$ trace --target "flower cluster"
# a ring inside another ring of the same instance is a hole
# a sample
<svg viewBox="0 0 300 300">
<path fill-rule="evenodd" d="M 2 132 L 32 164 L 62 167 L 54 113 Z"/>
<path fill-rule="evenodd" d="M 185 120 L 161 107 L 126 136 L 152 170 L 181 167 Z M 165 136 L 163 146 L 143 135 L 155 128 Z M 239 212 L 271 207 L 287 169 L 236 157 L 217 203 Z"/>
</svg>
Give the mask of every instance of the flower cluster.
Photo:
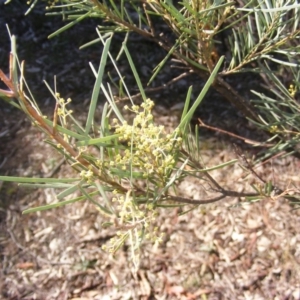
<svg viewBox="0 0 300 300">
<path fill-rule="evenodd" d="M 292 98 L 294 98 L 297 92 L 297 87 L 295 85 L 291 84 L 290 83 L 289 90 L 288 88 L 289 94 L 290 94 Z"/>
<path fill-rule="evenodd" d="M 102 246 L 102 249 L 114 253 L 124 244 L 128 238 L 130 242 L 132 251 L 132 257 L 134 264 L 138 264 L 139 260 L 139 247 L 143 239 L 147 239 L 153 243 L 161 243 L 162 241 L 163 233 L 158 233 L 158 227 L 152 228 L 151 224 L 155 221 L 158 213 L 154 209 L 152 204 L 143 205 L 143 210 L 135 203 L 135 199 L 131 196 L 131 192 L 129 190 L 124 198 L 124 195 L 119 195 L 117 191 L 113 191 L 114 195 L 113 202 L 117 203 L 116 207 L 118 219 L 114 221 L 118 230 L 115 236 L 111 239 L 107 245 Z"/>
<path fill-rule="evenodd" d="M 125 121 L 120 125 L 118 121 L 114 118 L 115 133 L 120 135 L 119 140 L 127 146 L 126 150 L 116 156 L 115 161 L 110 164 L 125 170 L 132 170 L 142 172 L 144 178 L 154 177 L 158 184 L 163 184 L 165 180 L 168 176 L 176 163 L 174 158 L 177 152 L 177 149 L 181 146 L 182 140 L 178 135 L 178 131 L 174 130 L 173 134 L 167 134 L 163 126 L 154 125 L 152 111 L 154 104 L 149 98 L 141 106 L 133 105 L 130 110 L 136 115 L 131 126 Z M 128 105 L 124 108 L 129 110 Z"/>
<path fill-rule="evenodd" d="M 56 96 L 57 104 L 55 109 L 54 118 L 54 122 L 56 125 L 57 121 L 57 117 L 59 117 L 61 125 L 61 126 L 66 127 L 67 127 L 68 122 L 66 118 L 74 112 L 72 110 L 68 110 L 66 107 L 71 101 L 71 99 L 69 97 L 66 101 L 65 99 L 61 97 L 59 93 L 56 93 L 55 96 Z M 69 142 L 69 138 L 68 135 L 64 134 L 64 140 L 68 142 Z"/>
<path fill-rule="evenodd" d="M 93 172 L 90 170 L 84 171 L 86 170 L 82 170 L 80 173 L 81 178 L 87 182 L 88 184 L 92 184 L 94 180 L 93 176 L 94 176 Z"/>
<path fill-rule="evenodd" d="M 48 0 L 47 2 L 48 4 L 45 9 L 48 10 L 54 7 L 59 1 L 60 0 Z M 28 5 L 29 5 L 31 1 L 28 1 Z"/>
<path fill-rule="evenodd" d="M 69 97 L 66 101 L 65 99 L 61 97 L 59 93 L 56 93 L 57 103 L 58 101 L 57 115 L 61 117 L 62 117 L 63 121 L 64 126 L 65 125 L 67 124 L 66 119 L 66 117 L 72 114 L 74 112 L 71 110 L 67 110 L 66 106 L 72 101 Z"/>
</svg>

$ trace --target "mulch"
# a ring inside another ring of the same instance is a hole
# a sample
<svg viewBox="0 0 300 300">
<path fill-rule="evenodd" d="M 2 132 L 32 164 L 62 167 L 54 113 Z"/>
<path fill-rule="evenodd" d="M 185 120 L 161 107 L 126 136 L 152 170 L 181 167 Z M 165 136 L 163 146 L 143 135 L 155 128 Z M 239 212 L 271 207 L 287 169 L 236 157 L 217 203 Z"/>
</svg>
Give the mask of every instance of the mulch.
<svg viewBox="0 0 300 300">
<path fill-rule="evenodd" d="M 300 299 L 300 210 L 295 210 L 281 197 L 274 197 L 251 203 L 235 198 L 228 198 L 218 203 L 200 206 L 184 214 L 175 209 L 162 209 L 154 223 L 164 233 L 163 242 L 157 246 L 146 241 L 142 246 L 139 270 L 135 270 L 130 258 L 130 250 L 126 244 L 114 256 L 100 248 L 114 236 L 116 230 L 101 227 L 106 218 L 89 202 L 80 202 L 52 210 L 22 216 L 23 209 L 55 202 L 55 189 L 29 190 L 10 183 L 0 182 L 0 251 L 1 255 L 0 288 L 2 299 L 43 299 L 47 300 L 84 299 L 247 299 L 255 300 L 266 299 Z M 91 57 L 97 62 L 99 52 L 94 49 L 84 53 L 74 51 L 71 61 L 66 63 L 67 55 L 57 50 L 62 45 L 78 49 L 62 38 L 49 47 L 49 41 L 42 38 L 31 48 L 27 49 L 26 41 L 31 41 L 25 29 L 24 51 L 21 46 L 19 55 L 28 58 L 29 78 L 32 89 L 36 91 L 43 110 L 50 118 L 53 110 L 53 100 L 47 90 L 42 90 L 41 78 L 49 80 L 60 71 L 64 77 L 58 84 L 66 98 L 70 95 L 75 97 L 74 112 L 83 123 L 88 108 L 87 105 L 92 86 L 93 79 L 88 70 L 83 68 Z M 0 175 L 43 177 L 51 173 L 56 177 L 72 176 L 72 170 L 66 165 L 61 163 L 61 158 L 49 145 L 44 143 L 44 135 L 31 125 L 20 112 L 13 110 L 6 104 L 0 103 Z M 257 173 L 285 190 L 299 188 L 299 160 L 291 157 L 273 159 L 255 168 Z M 205 133 L 201 141 L 201 157 L 205 166 L 210 167 L 237 158 L 230 141 L 223 140 L 220 136 Z M 259 188 L 260 182 L 238 164 L 212 171 L 211 175 L 222 185 L 237 191 L 252 191 L 251 184 Z M 178 124 L 178 116 L 175 112 L 170 114 L 168 107 L 180 98 L 181 87 L 163 95 L 164 99 L 156 102 L 155 121 L 171 128 Z M 189 179 L 178 186 L 179 194 L 195 199 L 201 199 L 209 194 L 209 187 L 201 180 Z M 20 14 L 13 18 L 17 10 L 8 10 L 12 15 L 4 14 L 0 3 L 0 25 L 9 18 L 16 27 Z M 26 27 L 34 30 L 41 25 L 22 17 L 20 28 Z M 49 20 L 41 32 L 53 30 L 53 23 Z M 27 53 L 35 50 L 41 54 L 37 61 Z M 203 113 L 213 118 L 215 111 L 211 109 Z M 168 82 L 168 77 L 161 76 L 160 80 Z M 159 92 L 152 97 L 159 99 Z M 5 55 L 1 52 L 1 64 Z"/>
</svg>

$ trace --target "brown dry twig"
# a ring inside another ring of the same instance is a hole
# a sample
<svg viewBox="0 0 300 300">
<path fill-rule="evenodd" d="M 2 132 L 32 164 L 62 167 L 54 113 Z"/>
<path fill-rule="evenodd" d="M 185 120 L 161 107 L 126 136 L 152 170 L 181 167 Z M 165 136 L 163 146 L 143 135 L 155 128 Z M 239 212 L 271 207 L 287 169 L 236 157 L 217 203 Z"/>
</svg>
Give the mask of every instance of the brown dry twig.
<svg viewBox="0 0 300 300">
<path fill-rule="evenodd" d="M 282 189 L 272 183 L 272 190 L 270 191 L 270 195 L 264 195 L 262 196 L 273 198 L 271 199 L 275 200 L 281 197 L 282 197 L 286 199 L 291 202 L 295 202 L 293 201 L 299 202 L 299 198 L 296 197 L 292 195 L 290 195 L 290 193 L 295 191 L 295 189 L 286 188 L 285 190 Z M 243 167 L 246 169 L 255 177 L 265 185 L 268 185 L 268 182 L 259 175 L 258 175 L 253 166 L 239 148 L 234 144 L 235 150 L 235 152 L 240 159 L 241 159 Z"/>
<path fill-rule="evenodd" d="M 246 144 L 249 144 L 257 146 L 266 147 L 273 147 L 274 145 L 275 144 L 268 143 L 264 143 L 249 139 L 243 137 L 235 134 L 231 132 L 215 127 L 205 124 L 199 117 L 198 119 L 199 123 L 199 127 L 201 127 L 217 132 L 227 135 L 228 135 L 237 139 L 243 140 Z"/>
</svg>

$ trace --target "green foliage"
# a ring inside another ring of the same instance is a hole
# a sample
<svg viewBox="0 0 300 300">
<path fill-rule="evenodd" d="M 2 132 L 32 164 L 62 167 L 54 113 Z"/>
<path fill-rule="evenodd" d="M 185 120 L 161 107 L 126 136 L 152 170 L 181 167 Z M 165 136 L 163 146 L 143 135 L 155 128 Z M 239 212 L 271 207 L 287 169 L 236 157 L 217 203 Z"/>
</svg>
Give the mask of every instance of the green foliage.
<svg viewBox="0 0 300 300">
<path fill-rule="evenodd" d="M 99 1 L 95 0 L 77 1 L 63 0 L 58 3 L 57 1 L 47 1 L 49 14 L 62 15 L 63 19 L 70 22 L 49 37 L 53 37 L 88 17 L 99 18 L 103 21 L 97 28 L 103 35 L 112 32 L 134 32 L 153 41 L 166 50 L 166 56 L 156 68 L 148 83 L 152 82 L 170 57 L 174 58 L 180 63 L 206 80 L 215 67 L 220 56 L 224 55 L 225 59 L 212 85 L 218 91 L 235 107 L 249 119 L 263 126 L 261 115 L 270 114 L 268 110 L 261 110 L 261 106 L 255 106 L 236 91 L 234 87 L 229 85 L 224 78 L 235 73 L 246 72 L 264 73 L 268 67 L 260 67 L 266 64 L 272 64 L 272 71 L 276 70 L 275 64 L 296 68 L 299 60 L 299 43 L 296 42 L 300 35 L 299 20 L 299 14 L 300 4 L 295 0 L 266 0 L 262 1 L 252 0 L 243 0 L 238 2 L 225 0 L 213 1 L 204 0 L 164 1 L 151 0 L 147 1 Z M 154 24 L 164 22 L 168 27 L 171 34 L 166 34 Z M 300 154 L 293 143 L 289 143 L 292 152 Z M 86 45 L 101 42 L 99 38 Z M 128 41 L 127 34 L 124 42 Z M 289 142 L 285 139 L 285 143 Z"/>
<path fill-rule="evenodd" d="M 14 35 L 12 39 L 12 54 L 10 64 L 11 76 L 7 77 L 0 69 L 0 76 L 9 90 L 1 90 L 2 94 L 10 98 L 13 105 L 23 110 L 38 128 L 45 133 L 48 138 L 47 142 L 66 157 L 67 161 L 78 174 L 77 178 L 60 179 L 48 178 L 24 178 L 1 176 L 0 180 L 14 181 L 28 187 L 51 188 L 62 190 L 57 195 L 57 203 L 25 210 L 24 214 L 41 211 L 84 200 L 90 201 L 108 218 L 109 222 L 105 222 L 104 226 L 113 225 L 120 230 L 117 235 L 107 247 L 109 251 L 116 252 L 128 238 L 132 247 L 132 260 L 138 265 L 138 252 L 140 244 L 144 237 L 154 242 L 161 242 L 161 234 L 152 224 L 160 208 L 169 203 L 176 203 L 172 206 L 188 203 L 195 204 L 204 204 L 206 200 L 193 200 L 173 196 L 178 181 L 182 181 L 188 176 L 198 177 L 198 172 L 207 172 L 183 149 L 187 149 L 194 155 L 200 149 L 198 141 L 188 139 L 191 118 L 196 108 L 202 101 L 222 62 L 220 61 L 194 104 L 189 108 L 191 89 L 188 94 L 186 107 L 183 112 L 180 124 L 173 132 L 167 133 L 162 125 L 156 125 L 152 113 L 154 103 L 141 91 L 145 95 L 145 99 L 141 105 L 124 106 L 133 113 L 133 120 L 131 124 L 126 121 L 116 103 L 114 97 L 111 93 L 109 85 L 105 86 L 102 80 L 105 66 L 108 57 L 113 60 L 109 50 L 111 35 L 105 39 L 100 35 L 104 45 L 100 66 L 97 73 L 93 68 L 96 78 L 86 123 L 84 128 L 73 116 L 71 111 L 67 109 L 71 99 L 66 100 L 50 89 L 57 102 L 52 122 L 44 116 L 31 95 L 24 77 L 24 63 L 19 64 L 16 49 Z M 107 102 L 103 110 L 101 125 L 95 123 L 95 110 L 100 91 L 105 95 Z M 126 46 L 124 47 L 132 66 L 132 70 L 141 87 L 141 83 Z M 214 168 L 222 168 L 235 162 L 232 161 Z M 220 198 L 207 201 L 215 202 Z M 185 170 L 185 166 L 189 166 L 189 171 Z M 100 195 L 103 201 L 98 201 Z"/>
<path fill-rule="evenodd" d="M 22 110 L 47 137 L 50 144 L 65 157 L 68 163 L 79 175 L 72 179 L 0 177 L 0 180 L 14 181 L 30 187 L 51 187 L 62 190 L 57 196 L 57 203 L 40 207 L 27 209 L 24 213 L 44 210 L 84 200 L 91 201 L 107 219 L 103 226 L 115 226 L 119 231 L 106 247 L 110 252 L 116 252 L 128 239 L 131 246 L 132 259 L 137 268 L 139 260 L 139 249 L 143 238 L 155 243 L 161 242 L 162 234 L 153 224 L 160 209 L 190 204 L 194 206 L 216 202 L 227 197 L 247 197 L 252 201 L 262 198 L 284 196 L 290 199 L 288 193 L 277 188 L 258 176 L 246 159 L 245 167 L 263 183 L 255 188 L 253 193 L 241 193 L 223 188 L 209 173 L 212 169 L 224 168 L 236 162 L 232 161 L 207 169 L 201 163 L 201 148 L 199 144 L 198 126 L 192 134 L 190 122 L 195 111 L 203 100 L 211 85 L 220 92 L 239 110 L 259 127 L 269 133 L 271 146 L 264 152 L 264 158 L 274 155 L 279 151 L 288 150 L 296 154 L 299 141 L 299 105 L 295 96 L 299 86 L 299 74 L 297 67 L 297 51 L 299 46 L 295 42 L 300 32 L 298 26 L 300 5 L 295 1 L 239 1 L 239 5 L 229 1 L 183 1 L 176 4 L 175 1 L 102 1 L 92 0 L 78 1 L 62 0 L 48 3 L 48 10 L 53 14 L 61 14 L 69 23 L 50 36 L 51 38 L 88 17 L 101 18 L 105 23 L 97 28 L 98 38 L 90 43 L 99 42 L 103 43 L 102 57 L 97 71 L 92 65 L 95 81 L 88 114 L 84 125 L 77 121 L 68 107 L 69 102 L 49 88 L 57 103 L 52 121 L 42 114 L 27 85 L 24 76 L 24 63 L 19 63 L 16 48 L 15 37 L 11 36 L 12 52 L 9 77 L 0 69 L 0 77 L 8 89 L 0 89 L 0 97 Z M 126 55 L 143 100 L 140 105 L 135 104 L 123 78 L 109 49 L 116 32 L 137 33 L 155 42 L 166 50 L 166 58 L 158 65 L 149 81 L 153 80 L 171 56 L 205 80 L 206 84 L 191 106 L 192 87 L 189 87 L 180 122 L 173 132 L 167 132 L 161 124 L 156 124 L 152 113 L 153 103 L 147 95 L 126 45 L 126 36 L 121 50 Z M 272 96 L 254 92 L 257 99 L 250 103 L 223 79 L 230 74 L 249 71 L 265 74 L 274 87 Z M 207 182 L 218 195 L 211 199 L 197 200 L 176 196 L 178 183 L 191 177 L 197 178 L 200 184 Z M 130 106 L 121 107 L 115 100 L 109 84 L 102 81 L 108 59 L 112 62 L 119 76 L 121 87 L 126 93 L 131 102 Z M 293 86 L 285 87 L 278 76 L 273 73 L 274 66 L 270 67 L 267 62 L 278 63 L 290 67 L 294 75 Z M 100 124 L 95 121 L 95 113 L 100 92 L 106 97 Z M 155 20 L 163 21 L 169 27 L 170 39 L 153 25 Z M 224 34 L 229 53 L 221 53 L 221 45 Z M 130 123 L 124 116 L 124 109 L 131 112 L 133 119 Z"/>
<path fill-rule="evenodd" d="M 269 95 L 253 91 L 253 94 L 258 98 L 252 102 L 255 103 L 261 113 L 260 117 L 261 123 L 255 123 L 257 127 L 271 134 L 273 136 L 266 142 L 271 142 L 276 140 L 276 143 L 271 144 L 269 148 L 265 150 L 261 158 L 261 159 L 265 159 L 280 153 L 297 154 L 299 150 L 300 138 L 300 106 L 298 97 L 300 69 L 289 67 L 289 73 L 293 75 L 293 83 L 290 84 L 289 87 L 285 87 L 277 76 L 272 71 L 269 67 L 261 67 L 266 75 L 270 86 L 274 86 Z"/>
</svg>

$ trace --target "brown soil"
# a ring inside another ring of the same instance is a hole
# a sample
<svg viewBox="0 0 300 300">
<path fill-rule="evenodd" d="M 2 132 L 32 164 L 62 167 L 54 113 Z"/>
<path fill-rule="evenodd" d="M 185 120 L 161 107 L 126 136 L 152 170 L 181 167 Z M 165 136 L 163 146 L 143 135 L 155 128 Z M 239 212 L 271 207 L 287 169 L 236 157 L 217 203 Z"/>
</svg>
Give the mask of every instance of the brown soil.
<svg viewBox="0 0 300 300">
<path fill-rule="evenodd" d="M 30 190 L 11 183 L 0 182 L 0 251 L 1 255 L 0 288 L 2 299 L 142 299 L 300 299 L 300 210 L 293 210 L 286 201 L 279 197 L 250 204 L 235 198 L 199 207 L 180 217 L 176 209 L 161 210 L 155 224 L 165 233 L 163 243 L 157 247 L 147 242 L 142 246 L 141 266 L 136 273 L 131 263 L 129 250 L 125 246 L 114 256 L 100 249 L 114 234 L 114 230 L 101 228 L 104 218 L 89 202 L 80 202 L 57 209 L 22 216 L 23 209 L 56 201 L 54 189 Z M 71 176 L 72 172 L 51 147 L 43 142 L 45 137 L 25 119 L 22 113 L 9 107 L 5 102 L 0 104 L 0 174 L 13 176 L 44 177 L 51 175 L 56 177 Z M 256 169 L 259 174 L 284 189 L 299 187 L 300 161 L 288 156 L 260 166 Z M 203 139 L 201 155 L 207 167 L 237 158 L 230 143 L 212 135 Z M 210 173 L 224 186 L 238 191 L 251 190 L 250 184 L 259 185 L 258 181 L 237 165 Z M 163 104 L 173 103 L 174 93 L 169 93 L 168 98 L 156 106 L 156 122 L 175 127 L 178 121 L 177 117 L 170 115 Z M 205 191 L 198 182 L 192 180 L 180 186 L 180 194 L 199 200 L 205 195 Z M 75 114 L 83 120 L 88 108 L 87 101 L 82 104 L 79 97 L 74 105 Z M 43 111 L 51 117 L 51 97 L 44 91 L 38 95 L 45 100 L 42 104 Z M 71 75 L 71 86 L 64 93 L 78 96 L 81 84 Z M 67 70 L 65 74 L 75 74 L 86 65 L 86 59 L 78 59 L 81 64 Z M 40 90 L 40 82 L 34 83 L 41 71 L 36 71 L 31 79 L 33 91 Z M 86 100 L 93 81 L 85 77 L 87 88 L 81 95 Z M 60 60 L 59 67 L 63 69 L 64 61 Z M 68 75 L 63 79 L 68 81 Z M 90 73 L 85 69 L 84 74 Z"/>
</svg>

